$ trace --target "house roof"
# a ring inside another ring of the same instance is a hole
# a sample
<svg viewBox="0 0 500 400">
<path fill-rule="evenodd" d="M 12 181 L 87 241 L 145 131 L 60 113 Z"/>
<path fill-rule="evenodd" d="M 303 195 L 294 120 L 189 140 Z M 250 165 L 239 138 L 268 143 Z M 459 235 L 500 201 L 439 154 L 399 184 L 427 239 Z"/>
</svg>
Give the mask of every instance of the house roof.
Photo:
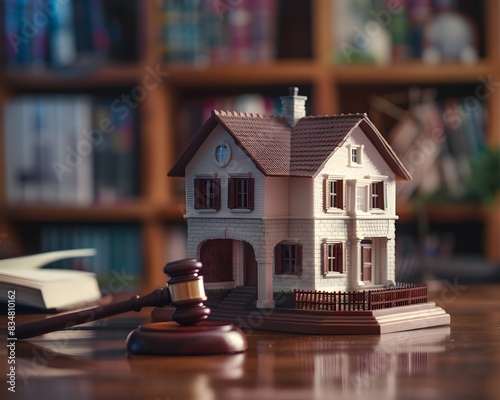
<svg viewBox="0 0 500 400">
<path fill-rule="evenodd" d="M 267 176 L 287 176 L 314 177 L 337 149 L 341 146 L 353 131 L 359 126 L 370 140 L 393 171 L 399 180 L 410 180 L 411 176 L 386 141 L 365 114 L 346 114 L 331 116 L 310 116 L 301 118 L 292 129 L 285 118 L 280 116 L 220 111 L 213 110 L 211 116 L 195 136 L 190 144 L 169 173 L 170 176 L 184 176 L 186 166 L 205 140 L 217 125 L 221 124 L 262 173 Z"/>
</svg>

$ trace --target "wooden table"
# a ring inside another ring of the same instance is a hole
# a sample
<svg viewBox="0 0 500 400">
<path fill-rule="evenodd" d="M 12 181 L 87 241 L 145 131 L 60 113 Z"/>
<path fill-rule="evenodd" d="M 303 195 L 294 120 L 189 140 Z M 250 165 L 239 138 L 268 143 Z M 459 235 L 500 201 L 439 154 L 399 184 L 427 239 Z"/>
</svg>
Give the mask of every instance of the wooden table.
<svg viewBox="0 0 500 400">
<path fill-rule="evenodd" d="M 126 335 L 142 321 L 146 321 L 148 313 L 137 315 L 132 313 L 102 321 L 84 329 L 53 333 L 24 342 L 18 341 L 15 348 L 16 394 L 9 394 L 4 384 L 8 370 L 5 334 L 1 348 L 2 398 L 31 399 L 142 399 L 148 400 L 213 399 L 287 400 L 355 398 L 374 399 L 461 399 L 500 398 L 500 286 L 458 286 L 448 282 L 433 292 L 434 299 L 451 314 L 452 326 L 377 336 L 307 336 L 257 331 L 248 331 L 249 348 L 246 353 L 232 356 L 166 357 L 126 356 L 125 347 Z M 35 316 L 16 315 L 16 324 L 30 320 Z M 2 316 L 2 327 L 5 333 L 6 317 Z"/>
</svg>

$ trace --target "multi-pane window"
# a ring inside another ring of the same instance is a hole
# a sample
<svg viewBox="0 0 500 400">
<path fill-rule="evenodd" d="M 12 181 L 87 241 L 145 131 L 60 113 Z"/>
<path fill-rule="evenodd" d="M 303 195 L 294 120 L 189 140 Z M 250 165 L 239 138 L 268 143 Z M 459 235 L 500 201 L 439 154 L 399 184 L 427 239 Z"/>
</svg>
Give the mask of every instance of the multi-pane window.
<svg viewBox="0 0 500 400">
<path fill-rule="evenodd" d="M 242 209 L 253 210 L 254 206 L 254 178 L 229 178 L 228 183 L 228 208 L 233 209 Z"/>
<path fill-rule="evenodd" d="M 207 179 L 195 179 L 194 182 L 194 197 L 195 201 L 194 203 L 195 209 L 207 209 L 220 210 L 220 180 L 215 178 L 209 178 Z"/>
<path fill-rule="evenodd" d="M 216 164 L 222 167 L 225 166 L 229 163 L 231 155 L 230 149 L 228 145 L 224 144 L 221 144 L 216 147 L 215 154 Z"/>
<path fill-rule="evenodd" d="M 371 185 L 371 209 L 381 209 L 381 210 L 385 209 L 385 203 L 384 198 L 385 200 L 384 187 L 384 182 L 380 181 L 381 182 L 373 182 Z"/>
<path fill-rule="evenodd" d="M 323 257 L 323 272 L 325 275 L 329 273 L 334 272 L 343 273 L 343 243 L 323 243 L 323 247 L 322 251 Z"/>
<path fill-rule="evenodd" d="M 352 148 L 351 151 L 351 162 L 355 164 L 359 164 L 359 149 L 357 148 Z"/>
<path fill-rule="evenodd" d="M 275 274 L 291 274 L 300 275 L 302 272 L 302 246 L 299 244 L 290 244 L 282 243 L 275 246 Z"/>
<path fill-rule="evenodd" d="M 363 150 L 364 146 L 362 145 L 349 145 L 349 165 L 352 166 L 359 166 L 362 164 L 363 154 Z"/>
<path fill-rule="evenodd" d="M 343 180 L 337 179 L 326 179 L 325 182 L 325 200 L 326 198 L 325 206 L 326 210 L 337 209 L 343 209 Z"/>
</svg>

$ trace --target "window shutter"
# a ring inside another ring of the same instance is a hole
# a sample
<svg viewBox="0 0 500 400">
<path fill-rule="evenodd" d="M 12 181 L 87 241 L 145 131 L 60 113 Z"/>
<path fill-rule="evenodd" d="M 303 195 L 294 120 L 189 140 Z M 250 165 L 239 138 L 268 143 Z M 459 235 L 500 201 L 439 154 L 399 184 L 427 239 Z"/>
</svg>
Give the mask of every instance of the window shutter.
<svg viewBox="0 0 500 400">
<path fill-rule="evenodd" d="M 201 209 L 203 200 L 202 197 L 202 190 L 203 180 L 201 179 L 194 179 L 194 208 L 197 209 Z"/>
<path fill-rule="evenodd" d="M 323 275 L 327 275 L 329 271 L 328 270 L 328 243 L 322 243 L 321 247 L 322 249 L 322 271 Z"/>
<path fill-rule="evenodd" d="M 283 245 L 279 244 L 275 246 L 275 274 L 283 274 Z"/>
<path fill-rule="evenodd" d="M 337 183 L 337 207 L 340 209 L 344 209 L 344 181 L 342 180 L 338 180 Z"/>
<path fill-rule="evenodd" d="M 250 210 L 254 210 L 254 194 L 255 196 L 254 189 L 254 178 L 249 178 L 248 181 L 248 207 Z"/>
<path fill-rule="evenodd" d="M 323 181 L 323 196 L 324 200 L 323 205 L 325 213 L 328 209 L 329 194 L 328 179 L 325 178 Z"/>
<path fill-rule="evenodd" d="M 343 246 L 344 248 L 343 243 L 339 243 L 335 245 L 335 250 L 334 248 L 335 253 L 336 271 L 340 273 L 343 273 L 343 255 L 344 251 Z"/>
<path fill-rule="evenodd" d="M 235 180 L 234 178 L 228 178 L 228 208 L 231 209 L 235 208 L 235 193 L 236 189 Z"/>
<path fill-rule="evenodd" d="M 379 199 L 379 203 L 380 209 L 385 209 L 385 186 L 383 181 L 377 183 L 378 189 Z"/>
<path fill-rule="evenodd" d="M 221 194 L 220 179 L 214 179 L 214 207 L 216 210 L 220 210 L 221 203 L 220 198 L 221 198 Z"/>
<path fill-rule="evenodd" d="M 297 244 L 296 247 L 296 274 L 301 275 L 302 273 L 302 246 L 301 244 Z"/>
</svg>

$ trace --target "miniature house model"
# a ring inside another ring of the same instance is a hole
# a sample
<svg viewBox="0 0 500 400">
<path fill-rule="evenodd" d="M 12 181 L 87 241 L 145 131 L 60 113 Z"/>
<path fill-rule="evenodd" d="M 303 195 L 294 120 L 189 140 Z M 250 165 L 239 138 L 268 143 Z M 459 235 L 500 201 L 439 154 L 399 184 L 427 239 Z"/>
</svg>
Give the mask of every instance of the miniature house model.
<svg viewBox="0 0 500 400">
<path fill-rule="evenodd" d="M 385 287 L 394 283 L 395 270 L 396 181 L 412 179 L 386 141 L 364 113 L 330 116 L 305 116 L 306 97 L 298 95 L 298 88 L 291 88 L 289 96 L 282 97 L 282 116 L 214 111 L 168 175 L 185 177 L 189 257 L 200 259 L 204 265 L 203 274 L 207 288 L 231 288 L 243 285 L 258 286 L 257 307 L 274 307 L 273 291 L 300 289 L 335 291 L 356 290 Z"/>
</svg>

